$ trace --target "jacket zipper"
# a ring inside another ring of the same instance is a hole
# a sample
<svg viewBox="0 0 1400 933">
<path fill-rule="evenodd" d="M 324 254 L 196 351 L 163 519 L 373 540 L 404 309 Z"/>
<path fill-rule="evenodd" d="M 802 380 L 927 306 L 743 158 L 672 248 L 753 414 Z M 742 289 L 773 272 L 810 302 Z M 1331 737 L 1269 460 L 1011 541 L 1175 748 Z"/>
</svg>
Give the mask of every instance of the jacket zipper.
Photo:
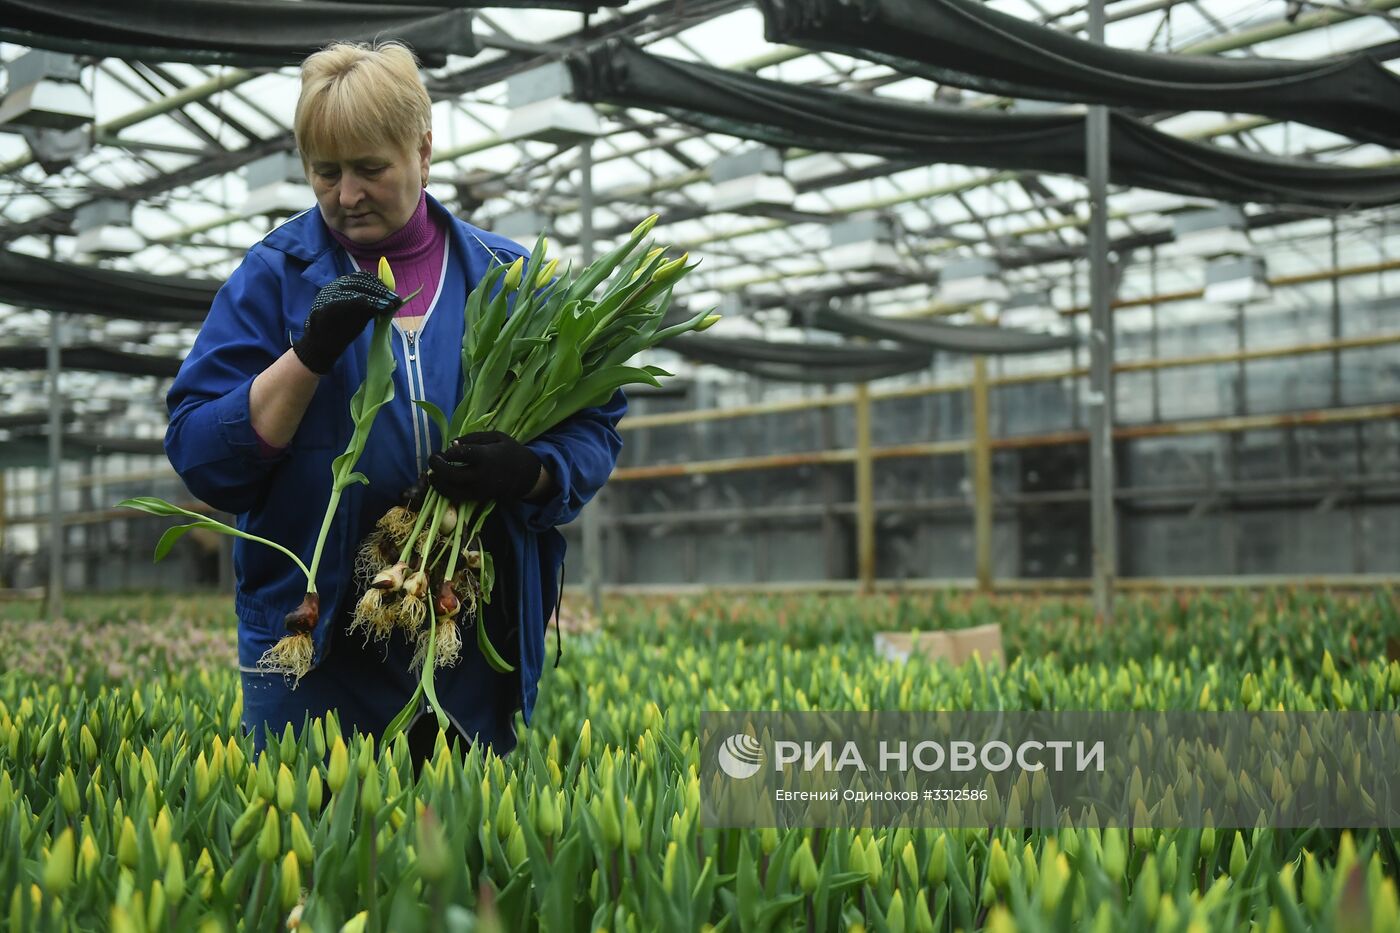
<svg viewBox="0 0 1400 933">
<path fill-rule="evenodd" d="M 396 321 L 395 326 L 403 337 L 407 366 L 406 379 L 411 400 L 421 400 L 427 397 L 421 363 L 417 350 L 418 329 L 407 331 L 401 328 Z M 415 458 L 417 471 L 420 475 L 426 467 L 427 450 L 429 438 L 427 427 L 427 415 L 416 405 L 412 405 L 410 415 L 414 426 Z"/>
</svg>

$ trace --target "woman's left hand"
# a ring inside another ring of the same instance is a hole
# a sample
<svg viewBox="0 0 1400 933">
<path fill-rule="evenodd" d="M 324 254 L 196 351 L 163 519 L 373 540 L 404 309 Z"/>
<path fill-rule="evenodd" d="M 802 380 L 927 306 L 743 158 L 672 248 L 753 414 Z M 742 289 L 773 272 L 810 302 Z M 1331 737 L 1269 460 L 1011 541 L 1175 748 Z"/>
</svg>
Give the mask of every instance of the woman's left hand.
<svg viewBox="0 0 1400 933">
<path fill-rule="evenodd" d="M 451 502 L 492 500 L 501 501 L 521 500 L 529 496 L 539 483 L 542 467 L 539 456 L 502 431 L 472 432 L 458 438 L 443 452 L 433 454 L 429 459 L 428 483 Z"/>
</svg>

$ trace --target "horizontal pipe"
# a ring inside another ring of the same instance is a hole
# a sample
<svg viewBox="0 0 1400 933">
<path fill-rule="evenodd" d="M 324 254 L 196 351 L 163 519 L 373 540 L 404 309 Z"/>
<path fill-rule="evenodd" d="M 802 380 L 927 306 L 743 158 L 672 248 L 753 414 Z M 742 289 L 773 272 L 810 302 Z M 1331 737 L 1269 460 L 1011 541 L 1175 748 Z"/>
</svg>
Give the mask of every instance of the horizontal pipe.
<svg viewBox="0 0 1400 933">
<path fill-rule="evenodd" d="M 1115 441 L 1212 433 L 1230 433 L 1288 427 L 1299 427 L 1400 418 L 1400 404 L 1377 404 L 1308 411 L 1198 419 L 1161 424 L 1119 425 L 1114 431 Z M 855 456 L 853 448 L 750 457 L 739 457 L 615 469 L 610 478 L 614 482 L 786 468 L 852 462 Z M 971 446 L 969 439 L 876 447 L 872 455 L 877 460 L 967 453 Z M 1080 430 L 995 438 L 991 442 L 994 451 L 1058 445 L 1088 443 L 1088 432 Z"/>
<path fill-rule="evenodd" d="M 1400 474 L 1371 474 L 1339 477 L 1322 476 L 1280 480 L 1257 480 L 1232 483 L 1129 487 L 1114 490 L 1114 497 L 1124 504 L 1183 499 L 1241 499 L 1245 497 L 1318 494 L 1400 487 Z M 797 521 L 812 521 L 826 515 L 849 517 L 856 513 L 856 504 L 852 502 L 781 505 L 750 505 L 720 509 L 710 508 L 679 511 L 658 511 L 636 512 L 604 518 L 604 524 L 618 527 L 651 529 L 658 526 Z M 1091 492 L 1086 488 L 1033 492 L 997 493 L 996 507 L 1002 515 L 1013 515 L 1022 509 L 1048 505 L 1080 504 L 1088 501 Z M 971 517 L 972 502 L 965 495 L 927 499 L 874 502 L 876 513 L 900 515 L 939 513 L 954 513 Z"/>
<path fill-rule="evenodd" d="M 1370 590 L 1400 585 L 1400 574 L 1331 574 L 1327 575 L 1278 575 L 1163 577 L 1118 577 L 1115 585 L 1121 590 L 1138 593 L 1161 593 L 1196 590 L 1275 589 L 1341 589 Z M 604 594 L 611 597 L 669 598 L 675 596 L 718 594 L 748 595 L 802 593 L 856 594 L 860 582 L 853 580 L 812 580 L 756 583 L 704 584 L 616 584 L 603 586 Z M 999 578 L 992 581 L 992 591 L 1003 593 L 1062 593 L 1074 595 L 1088 595 L 1091 585 L 1090 579 L 1019 579 Z M 875 592 L 883 594 L 953 590 L 977 590 L 977 580 L 965 578 L 875 580 Z M 564 592 L 576 596 L 583 591 L 580 587 L 566 585 Z"/>
<path fill-rule="evenodd" d="M 1400 332 L 1253 350 L 1237 351 L 1118 363 L 1113 367 L 1116 373 L 1148 371 L 1286 357 L 1400 344 Z M 855 395 L 853 390 L 805 399 L 789 399 L 716 409 L 708 409 L 630 416 L 619 425 L 622 431 L 691 424 L 762 415 L 813 410 L 854 404 Z M 871 391 L 873 401 L 919 397 L 965 391 L 971 387 L 970 379 L 938 383 L 930 383 Z M 1087 366 L 999 376 L 989 379 L 990 386 L 997 387 L 1084 377 L 1088 374 Z"/>
</svg>

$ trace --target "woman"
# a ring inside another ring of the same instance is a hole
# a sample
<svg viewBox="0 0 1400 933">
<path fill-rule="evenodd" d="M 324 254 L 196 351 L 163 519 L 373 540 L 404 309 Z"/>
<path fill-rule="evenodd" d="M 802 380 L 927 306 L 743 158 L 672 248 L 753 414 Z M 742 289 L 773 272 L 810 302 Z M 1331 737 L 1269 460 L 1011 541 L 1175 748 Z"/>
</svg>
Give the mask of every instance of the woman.
<svg viewBox="0 0 1400 933">
<path fill-rule="evenodd" d="M 283 554 L 237 538 L 234 548 L 244 726 L 261 751 L 267 735 L 335 710 L 343 731 L 379 735 L 415 692 L 418 677 L 409 671 L 413 650 L 400 630 L 385 644 L 368 644 L 346 631 L 355 605 L 354 555 L 378 518 L 423 478 L 454 501 L 494 499 L 498 504 L 483 535 L 497 565 L 497 585 L 484 617 L 477 621 L 518 674 L 500 674 L 487 665 L 469 635 L 457 666 L 436 671 L 436 691 L 453 725 L 449 739 L 484 742 L 501 755 L 515 746 L 514 710 L 530 721 L 543 659 L 545 623 L 558 602 L 565 543 L 555 526 L 571 521 L 612 472 L 621 443 L 616 427 L 628 404 L 620 391 L 604 407 L 585 410 L 526 445 L 498 433 L 467 435 L 442 454 L 437 428 L 412 402 L 424 398 L 450 413 L 460 399 L 463 310 L 467 295 L 491 267 L 528 254 L 520 245 L 454 218 L 426 192 L 432 147 L 431 106 L 412 52 L 395 42 L 375 46 L 336 44 L 305 59 L 294 133 L 318 205 L 288 220 L 255 245 L 221 290 L 168 396 L 167 455 L 193 495 L 235 516 L 240 529 L 274 540 L 309 560 L 330 493 L 331 465 L 350 439 L 349 400 L 363 379 L 373 317 L 394 310 L 395 398 L 380 410 L 357 468 L 370 482 L 345 489 L 316 580 L 321 601 L 312 670 L 294 686 L 256 667 L 263 652 L 285 634 L 284 616 L 301 603 L 306 579 Z M 439 730 L 426 702 L 408 731 L 415 762 L 430 756 Z M 397 295 L 372 274 L 383 255 L 395 272 Z"/>
</svg>

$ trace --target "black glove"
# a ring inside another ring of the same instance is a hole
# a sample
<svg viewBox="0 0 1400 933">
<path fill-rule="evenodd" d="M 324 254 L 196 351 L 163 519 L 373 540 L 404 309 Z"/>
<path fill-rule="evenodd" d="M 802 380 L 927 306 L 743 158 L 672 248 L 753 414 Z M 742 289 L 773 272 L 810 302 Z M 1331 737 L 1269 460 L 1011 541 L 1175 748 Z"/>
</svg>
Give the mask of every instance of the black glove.
<svg viewBox="0 0 1400 933">
<path fill-rule="evenodd" d="M 503 432 L 489 431 L 468 434 L 453 441 L 446 451 L 433 454 L 429 460 L 428 480 L 432 487 L 451 501 L 516 500 L 525 498 L 534 488 L 538 480 L 542 464 L 535 453 Z"/>
<path fill-rule="evenodd" d="M 304 365 L 319 375 L 328 374 L 343 351 L 360 335 L 372 318 L 397 310 L 404 301 L 371 274 L 364 271 L 357 271 L 338 278 L 321 289 L 314 300 L 301 337 L 292 348 Z"/>
</svg>

